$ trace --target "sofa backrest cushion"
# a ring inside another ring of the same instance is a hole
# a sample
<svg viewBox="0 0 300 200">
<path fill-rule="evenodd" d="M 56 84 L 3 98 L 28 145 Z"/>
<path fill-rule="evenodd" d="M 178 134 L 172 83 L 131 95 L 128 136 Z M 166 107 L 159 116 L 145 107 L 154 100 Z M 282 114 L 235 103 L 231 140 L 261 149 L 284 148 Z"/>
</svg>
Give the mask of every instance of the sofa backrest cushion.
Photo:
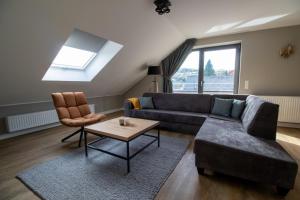
<svg viewBox="0 0 300 200">
<path fill-rule="evenodd" d="M 276 135 L 278 115 L 279 105 L 275 104 L 265 101 L 260 98 L 256 96 L 251 95 L 247 97 L 246 102 L 246 106 L 243 113 L 241 118 L 242 120 L 243 126 L 248 133 L 254 136 L 260 137 L 262 138 L 275 140 L 276 139 Z"/>
<path fill-rule="evenodd" d="M 152 97 L 139 97 L 140 104 L 142 109 L 154 109 L 154 107 Z"/>
<path fill-rule="evenodd" d="M 240 100 L 234 99 L 233 102 L 231 113 L 231 117 L 236 119 L 240 119 L 241 116 L 244 110 L 246 103 L 246 101 L 244 100 Z"/>
<path fill-rule="evenodd" d="M 216 94 L 212 95 L 211 105 L 211 109 L 210 107 L 211 111 L 212 111 L 214 104 L 214 102 L 216 98 L 227 99 L 232 99 L 243 100 L 247 100 L 245 99 L 249 96 L 248 95 L 234 94 Z"/>
<path fill-rule="evenodd" d="M 184 111 L 189 112 L 208 113 L 210 112 L 211 100 L 211 95 L 207 94 L 187 94 L 155 93 L 146 93 L 142 96 L 148 97 L 152 97 L 155 109 L 165 110 Z"/>
<path fill-rule="evenodd" d="M 233 99 L 226 99 L 216 98 L 214 102 L 214 105 L 211 113 L 216 115 L 220 115 L 226 117 L 230 117 L 233 103 Z"/>
<path fill-rule="evenodd" d="M 135 97 L 131 98 L 129 98 L 128 101 L 132 103 L 134 109 L 141 109 L 141 107 L 140 103 L 139 98 Z"/>
</svg>

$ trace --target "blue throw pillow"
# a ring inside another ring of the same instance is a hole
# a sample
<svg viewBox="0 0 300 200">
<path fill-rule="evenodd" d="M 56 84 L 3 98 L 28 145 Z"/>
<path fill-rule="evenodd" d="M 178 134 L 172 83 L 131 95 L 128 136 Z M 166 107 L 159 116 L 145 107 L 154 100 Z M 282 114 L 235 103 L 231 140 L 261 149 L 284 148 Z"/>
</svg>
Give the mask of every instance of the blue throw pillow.
<svg viewBox="0 0 300 200">
<path fill-rule="evenodd" d="M 238 100 L 234 99 L 231 113 L 231 117 L 236 118 L 234 119 L 239 119 L 244 110 L 246 103 L 246 102 L 242 100 Z"/>
<path fill-rule="evenodd" d="M 154 109 L 153 100 L 152 102 L 152 97 L 139 97 L 140 104 L 142 109 Z"/>
<path fill-rule="evenodd" d="M 212 114 L 228 117 L 230 117 L 231 113 L 232 106 L 233 100 L 234 99 L 227 99 L 215 98 L 214 105 L 212 110 Z"/>
</svg>

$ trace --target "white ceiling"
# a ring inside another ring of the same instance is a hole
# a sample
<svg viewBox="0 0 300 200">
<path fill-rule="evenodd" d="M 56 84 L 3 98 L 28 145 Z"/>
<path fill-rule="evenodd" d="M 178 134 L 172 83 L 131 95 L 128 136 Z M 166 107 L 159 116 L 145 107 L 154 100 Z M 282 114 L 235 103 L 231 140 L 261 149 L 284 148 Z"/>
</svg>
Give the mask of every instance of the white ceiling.
<svg viewBox="0 0 300 200">
<path fill-rule="evenodd" d="M 172 24 L 183 34 L 187 37 L 193 37 L 200 38 L 233 33 L 259 30 L 300 24 L 300 0 L 171 0 L 172 3 L 171 12 L 167 17 Z M 273 16 L 287 14 L 285 17 L 262 25 L 239 29 L 235 27 L 246 22 L 260 18 Z M 207 33 L 213 26 L 231 24 L 236 22 L 236 26 L 224 31 L 211 33 Z"/>
<path fill-rule="evenodd" d="M 15 103 L 50 100 L 50 92 L 60 91 L 77 90 L 85 91 L 90 96 L 100 96 L 121 94 L 125 92 L 146 75 L 146 65 L 157 64 L 175 48 L 187 38 L 194 37 L 198 38 L 231 33 L 249 31 L 300 24 L 300 0 L 172 0 L 171 14 L 160 16 L 154 12 L 153 0 L 50 0 L 46 1 L 34 0 L 0 0 L 0 7 L 0 91 L 0 105 Z M 74 28 L 123 44 L 123 48 L 120 52 L 101 72 L 91 83 L 42 82 L 41 80 L 55 56 Z M 261 26 L 241 29 L 232 28 L 224 31 L 207 34 L 206 32 L 214 26 L 237 22 L 243 23 L 258 18 L 272 16 L 281 14 L 289 14 L 285 17 Z"/>
</svg>

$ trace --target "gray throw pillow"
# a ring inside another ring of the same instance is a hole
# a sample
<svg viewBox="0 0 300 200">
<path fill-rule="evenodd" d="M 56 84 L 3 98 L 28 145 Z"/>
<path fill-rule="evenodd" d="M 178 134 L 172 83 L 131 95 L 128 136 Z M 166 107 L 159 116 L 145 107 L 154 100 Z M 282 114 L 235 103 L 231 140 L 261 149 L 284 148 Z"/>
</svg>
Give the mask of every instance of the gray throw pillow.
<svg viewBox="0 0 300 200">
<path fill-rule="evenodd" d="M 142 109 L 154 109 L 153 100 L 152 102 L 152 97 L 139 97 L 140 104 Z"/>
<path fill-rule="evenodd" d="M 232 106 L 233 100 L 234 99 L 227 99 L 215 98 L 214 105 L 212 110 L 212 114 L 219 115 L 227 117 L 230 117 L 231 113 Z"/>
<path fill-rule="evenodd" d="M 246 103 L 245 101 L 241 100 L 234 99 L 231 113 L 231 117 L 236 118 L 234 119 L 239 119 L 244 110 Z"/>
</svg>

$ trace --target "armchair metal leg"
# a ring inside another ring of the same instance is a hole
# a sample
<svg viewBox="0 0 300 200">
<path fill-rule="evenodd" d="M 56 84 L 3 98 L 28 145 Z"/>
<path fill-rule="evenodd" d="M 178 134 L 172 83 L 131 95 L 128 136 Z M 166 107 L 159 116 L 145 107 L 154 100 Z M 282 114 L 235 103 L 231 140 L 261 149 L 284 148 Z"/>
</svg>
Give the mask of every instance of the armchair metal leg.
<svg viewBox="0 0 300 200">
<path fill-rule="evenodd" d="M 79 133 L 82 134 L 80 136 L 82 139 L 82 136 L 84 128 L 83 127 L 81 128 L 75 132 L 62 139 L 61 142 L 63 142 L 72 137 Z"/>
<path fill-rule="evenodd" d="M 84 132 L 84 129 L 82 127 L 81 129 L 79 141 L 78 147 L 81 147 L 81 143 Z"/>
</svg>

